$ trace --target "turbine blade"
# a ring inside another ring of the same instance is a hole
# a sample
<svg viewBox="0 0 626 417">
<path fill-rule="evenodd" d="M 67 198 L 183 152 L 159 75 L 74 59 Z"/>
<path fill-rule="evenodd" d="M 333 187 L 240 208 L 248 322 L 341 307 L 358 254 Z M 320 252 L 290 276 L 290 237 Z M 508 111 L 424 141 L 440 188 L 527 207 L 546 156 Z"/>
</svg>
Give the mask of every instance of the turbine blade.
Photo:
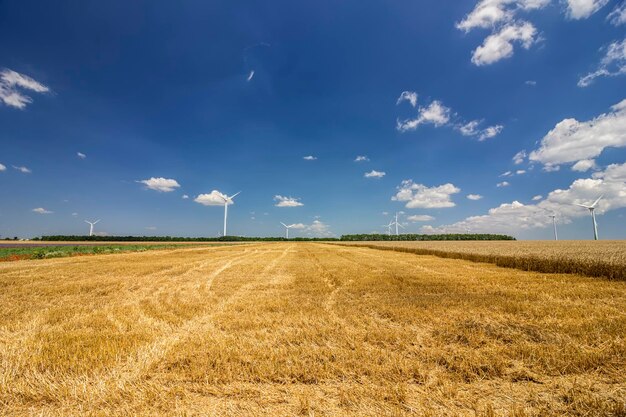
<svg viewBox="0 0 626 417">
<path fill-rule="evenodd" d="M 241 191 L 240 191 L 235 194 L 227 198 L 232 199 L 241 193 Z"/>
<path fill-rule="evenodd" d="M 403 225 L 398 223 L 398 226 L 404 229 L 405 227 Z"/>
<path fill-rule="evenodd" d="M 288 228 L 289 226 L 288 227 L 285 223 L 281 222 L 280 222 L 283 226 Z"/>
<path fill-rule="evenodd" d="M 98 223 L 100 220 L 101 219 L 99 219 L 95 221 L 94 224 Z"/>
<path fill-rule="evenodd" d="M 603 195 L 602 195 L 596 200 L 595 200 L 591 206 L 591 207 L 595 207 L 599 201 L 603 198 Z"/>
<path fill-rule="evenodd" d="M 574 203 L 574 205 L 579 206 L 584 208 L 589 209 L 592 207 L 588 206 L 582 204 Z"/>
</svg>

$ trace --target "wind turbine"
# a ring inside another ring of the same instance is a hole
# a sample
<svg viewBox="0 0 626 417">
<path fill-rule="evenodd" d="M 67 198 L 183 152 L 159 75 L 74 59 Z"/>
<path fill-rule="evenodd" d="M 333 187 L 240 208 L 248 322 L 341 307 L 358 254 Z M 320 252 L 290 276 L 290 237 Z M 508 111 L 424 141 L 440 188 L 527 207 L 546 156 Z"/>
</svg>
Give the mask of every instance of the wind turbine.
<svg viewBox="0 0 626 417">
<path fill-rule="evenodd" d="M 603 197 L 603 195 L 602 195 L 590 205 L 589 206 L 581 204 L 575 203 L 574 204 L 581 207 L 586 208 L 589 210 L 591 215 L 593 224 L 594 232 L 594 240 L 598 240 L 597 223 L 596 224 L 595 214 L 595 210 L 596 206 L 598 203 Z"/>
<path fill-rule="evenodd" d="M 554 240 L 558 240 L 557 228 L 556 223 L 556 219 L 557 215 L 555 211 L 550 212 L 550 211 L 542 207 L 538 207 L 549 213 L 548 216 L 548 217 L 552 218 L 554 233 Z"/>
<path fill-rule="evenodd" d="M 391 226 L 393 225 L 393 221 L 392 221 L 387 225 L 380 226 L 386 228 L 387 228 L 387 234 L 390 235 L 391 235 Z"/>
<path fill-rule="evenodd" d="M 222 194 L 219 196 L 223 199 L 224 203 L 224 231 L 223 236 L 226 237 L 227 235 L 227 222 L 228 206 L 229 204 L 233 204 L 235 203 L 231 200 L 238 195 L 241 191 L 231 196 L 225 195 L 227 194 Z"/>
<path fill-rule="evenodd" d="M 395 220 L 390 223 L 390 227 L 391 225 L 395 225 L 395 233 L 397 237 L 399 234 L 398 227 L 404 228 L 405 227 L 398 223 L 398 214 L 396 211 L 395 216 Z"/>
<path fill-rule="evenodd" d="M 93 235 L 94 225 L 98 223 L 101 220 L 99 219 L 94 222 L 90 222 L 86 220 L 84 221 L 90 225 L 89 237 Z"/>
<path fill-rule="evenodd" d="M 280 222 L 286 229 L 286 239 L 289 239 L 289 229 L 293 227 L 295 225 L 291 224 L 293 225 L 287 225 L 284 223 Z"/>
</svg>

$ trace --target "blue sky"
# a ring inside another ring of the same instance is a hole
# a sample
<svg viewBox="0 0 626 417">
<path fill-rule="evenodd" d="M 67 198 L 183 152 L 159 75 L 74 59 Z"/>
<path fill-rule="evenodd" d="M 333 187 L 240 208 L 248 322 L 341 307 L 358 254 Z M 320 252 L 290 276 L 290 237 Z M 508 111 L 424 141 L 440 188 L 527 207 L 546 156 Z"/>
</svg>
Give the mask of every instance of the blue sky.
<svg viewBox="0 0 626 417">
<path fill-rule="evenodd" d="M 109 234 L 214 236 L 221 232 L 223 211 L 211 194 L 213 190 L 230 195 L 242 191 L 229 210 L 229 234 L 271 236 L 285 233 L 279 222 L 295 225 L 291 237 L 380 231 L 397 211 L 408 232 L 464 231 L 509 233 L 523 239 L 549 239 L 552 235 L 550 212 L 557 212 L 561 238 L 590 238 L 590 214 L 570 203 L 588 203 L 605 194 L 598 207 L 600 238 L 626 238 L 626 7 L 622 2 L 602 0 L 553 1 L 547 0 L 420 1 L 268 2 L 37 2 L 22 0 L 0 2 L 0 235 L 30 237 L 45 234 L 87 234 L 85 219 L 102 219 L 95 230 Z"/>
</svg>

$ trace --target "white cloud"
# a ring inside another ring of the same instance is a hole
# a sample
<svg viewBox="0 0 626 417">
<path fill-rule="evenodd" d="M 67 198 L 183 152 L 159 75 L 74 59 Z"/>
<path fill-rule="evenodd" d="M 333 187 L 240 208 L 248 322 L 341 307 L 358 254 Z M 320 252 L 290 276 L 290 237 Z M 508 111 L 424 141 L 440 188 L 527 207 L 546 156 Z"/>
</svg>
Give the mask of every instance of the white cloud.
<svg viewBox="0 0 626 417">
<path fill-rule="evenodd" d="M 516 172 L 515 171 L 516 175 L 522 175 L 526 173 L 526 170 L 520 170 L 522 169 L 518 170 Z"/>
<path fill-rule="evenodd" d="M 428 215 L 410 215 L 412 216 L 408 216 L 407 219 L 408 220 L 412 222 L 426 222 L 431 221 L 436 219 L 432 216 Z"/>
<path fill-rule="evenodd" d="M 492 138 L 496 136 L 503 130 L 504 126 L 500 125 L 493 125 L 495 126 L 490 126 L 484 129 L 479 135 L 479 141 L 483 141 L 487 139 Z"/>
<path fill-rule="evenodd" d="M 210 194 L 201 194 L 196 197 L 194 201 L 200 204 L 207 206 L 223 206 L 225 203 L 225 199 L 227 199 L 227 196 L 217 190 L 213 190 Z M 228 199 L 228 204 L 230 205 L 234 204 L 234 200 Z"/>
<path fill-rule="evenodd" d="M 492 28 L 498 24 L 504 22 L 508 22 L 514 19 L 516 13 L 520 11 L 528 11 L 536 9 L 540 9 L 548 5 L 551 0 L 480 0 L 472 11 L 460 22 L 455 27 L 466 32 L 476 28 Z"/>
<path fill-rule="evenodd" d="M 529 86 L 533 86 L 533 87 L 537 85 L 537 82 L 533 80 L 528 80 L 524 82 L 526 83 L 525 84 Z"/>
<path fill-rule="evenodd" d="M 6 171 L 7 167 L 6 169 L 6 166 L 0 163 L 0 172 L 2 171 Z"/>
<path fill-rule="evenodd" d="M 135 181 L 144 184 L 149 189 L 154 190 L 160 192 L 171 192 L 180 187 L 180 184 L 176 180 L 172 179 L 168 179 L 160 177 L 153 177 L 146 180 Z"/>
<path fill-rule="evenodd" d="M 87 158 L 86 157 L 86 155 L 85 154 L 81 152 L 77 152 L 77 154 L 76 154 L 78 158 L 83 159 Z"/>
<path fill-rule="evenodd" d="M 28 168 L 24 166 L 17 166 L 13 165 L 13 168 L 23 173 L 28 174 L 33 172 Z"/>
<path fill-rule="evenodd" d="M 383 177 L 387 174 L 384 172 L 379 171 L 373 170 L 369 172 L 366 172 L 364 175 L 365 178 L 378 178 L 378 179 Z"/>
<path fill-rule="evenodd" d="M 309 161 L 317 160 L 317 157 L 316 157 L 312 155 L 307 155 L 309 156 L 304 156 L 303 159 Z"/>
<path fill-rule="evenodd" d="M 308 228 L 306 227 L 308 226 L 302 223 L 296 223 L 294 224 L 287 225 L 292 229 L 298 229 L 300 230 Z"/>
<path fill-rule="evenodd" d="M 189 199 L 189 196 L 187 194 L 183 194 L 182 197 L 182 199 Z"/>
<path fill-rule="evenodd" d="M 354 162 L 365 162 L 369 161 L 369 159 L 368 157 L 363 155 L 360 155 L 355 158 Z"/>
<path fill-rule="evenodd" d="M 311 225 L 306 226 L 305 231 L 309 236 L 316 237 L 330 237 L 335 235 L 330 231 L 330 226 L 321 221 L 316 219 L 312 223 Z"/>
<path fill-rule="evenodd" d="M 544 197 L 541 195 L 536 195 L 532 197 L 532 201 L 538 201 L 542 199 Z"/>
<path fill-rule="evenodd" d="M 255 71 L 253 70 L 252 69 L 247 77 L 246 81 L 249 82 L 251 81 L 255 74 Z"/>
<path fill-rule="evenodd" d="M 406 202 L 406 208 L 443 208 L 454 207 L 455 203 L 451 200 L 451 196 L 461 191 L 459 188 L 450 183 L 430 188 L 422 184 L 417 184 L 410 180 L 404 180 L 397 188 L 398 192 L 391 198 L 394 201 Z"/>
<path fill-rule="evenodd" d="M 614 10 L 607 16 L 607 18 L 613 25 L 617 26 L 626 23 L 626 2 L 620 5 L 616 6 Z"/>
<path fill-rule="evenodd" d="M 437 127 L 443 126 L 449 122 L 451 113 L 450 108 L 446 107 L 440 101 L 436 100 L 427 106 L 418 108 L 418 114 L 416 118 L 402 121 L 397 121 L 397 129 L 402 132 L 414 130 L 420 125 L 425 124 L 431 124 Z"/>
<path fill-rule="evenodd" d="M 541 201 L 541 196 L 534 196 L 532 200 L 540 202 L 526 205 L 516 201 L 493 208 L 485 215 L 468 217 L 463 221 L 437 228 L 427 228 L 422 230 L 435 233 L 444 230 L 448 232 L 463 231 L 470 227 L 474 232 L 511 233 L 516 233 L 522 230 L 552 226 L 552 220 L 546 215 L 551 212 L 556 212 L 562 223 L 569 223 L 576 218 L 589 216 L 588 211 L 575 205 L 575 203 L 588 204 L 604 194 L 604 198 L 598 204 L 597 213 L 602 214 L 608 211 L 626 207 L 626 164 L 612 164 L 603 171 L 594 173 L 592 178 L 580 179 L 575 180 L 567 189 L 558 189 L 549 193 L 545 200 Z"/>
<path fill-rule="evenodd" d="M 573 171 L 581 172 L 585 172 L 595 167 L 595 160 L 593 159 L 585 159 L 579 161 L 571 167 Z"/>
<path fill-rule="evenodd" d="M 521 22 L 508 24 L 502 27 L 499 32 L 491 34 L 484 40 L 483 44 L 475 49 L 471 60 L 476 66 L 488 65 L 512 56 L 514 49 L 513 44 L 518 41 L 524 49 L 529 49 L 536 40 L 537 34 L 536 28 L 530 22 Z"/>
<path fill-rule="evenodd" d="M 525 150 L 523 150 L 514 155 L 514 156 L 512 159 L 515 165 L 518 165 L 523 163 L 527 156 L 527 154 Z"/>
<path fill-rule="evenodd" d="M 509 177 L 513 175 L 512 171 L 507 171 L 501 174 L 500 173 L 500 177 Z"/>
<path fill-rule="evenodd" d="M 416 92 L 408 91 L 403 91 L 400 96 L 397 100 L 396 104 L 398 105 L 404 101 L 408 101 L 411 105 L 412 107 L 416 107 L 417 103 L 418 96 Z"/>
<path fill-rule="evenodd" d="M 552 170 L 560 164 L 570 163 L 588 159 L 593 159 L 601 154 L 605 148 L 614 147 L 626 147 L 626 99 L 611 107 L 610 113 L 602 114 L 589 121 L 580 122 L 575 119 L 565 119 L 558 123 L 541 141 L 540 147 L 529 155 L 529 160 L 544 164 L 544 169 Z"/>
<path fill-rule="evenodd" d="M 600 62 L 597 70 L 579 79 L 578 84 L 579 87 L 588 87 L 597 77 L 613 77 L 626 74 L 626 38 L 620 42 L 621 41 L 616 41 L 610 44 L 606 47 L 606 53 Z"/>
<path fill-rule="evenodd" d="M 49 91 L 49 88 L 27 76 L 5 68 L 0 73 L 0 102 L 2 102 L 6 105 L 20 109 L 23 109 L 33 101 L 29 96 L 21 93 L 19 89 L 29 90 L 38 93 L 45 93 Z"/>
<path fill-rule="evenodd" d="M 506 187 L 510 185 L 510 183 L 506 181 L 502 181 L 502 182 L 496 184 L 497 187 L 499 188 Z"/>
<path fill-rule="evenodd" d="M 596 12 L 608 3 L 608 0 L 567 0 L 568 10 L 567 14 L 569 18 L 578 20 L 579 19 L 587 18 Z"/>
<path fill-rule="evenodd" d="M 274 205 L 277 207 L 299 207 L 305 205 L 298 200 L 300 200 L 299 198 L 289 197 L 279 195 L 275 195 L 274 199 L 277 203 Z"/>
<path fill-rule="evenodd" d="M 53 213 L 53 212 L 40 207 L 38 208 L 32 209 L 32 212 L 39 214 L 49 214 Z"/>
<path fill-rule="evenodd" d="M 482 122 L 482 120 L 475 120 L 456 126 L 456 129 L 464 136 L 478 136 L 479 142 L 496 136 L 502 131 L 503 127 L 502 125 L 489 126 L 483 129 L 480 129 L 479 126 Z"/>
<path fill-rule="evenodd" d="M 483 196 L 479 194 L 469 194 L 465 197 L 470 200 L 475 201 L 479 200 L 483 198 Z"/>
</svg>

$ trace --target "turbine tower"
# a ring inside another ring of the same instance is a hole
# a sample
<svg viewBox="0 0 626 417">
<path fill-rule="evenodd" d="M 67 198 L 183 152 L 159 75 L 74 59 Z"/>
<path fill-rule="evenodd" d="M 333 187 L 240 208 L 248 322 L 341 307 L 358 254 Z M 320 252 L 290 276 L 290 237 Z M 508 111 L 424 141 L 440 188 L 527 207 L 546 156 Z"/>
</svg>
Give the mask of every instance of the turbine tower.
<svg viewBox="0 0 626 417">
<path fill-rule="evenodd" d="M 395 225 L 395 233 L 397 237 L 399 234 L 398 226 L 399 227 L 403 228 L 405 227 L 398 223 L 398 214 L 396 211 L 395 216 L 395 220 L 390 223 L 390 227 L 391 225 Z"/>
<path fill-rule="evenodd" d="M 554 212 L 548 216 L 552 219 L 554 231 L 554 237 L 555 241 L 558 240 L 557 228 L 556 223 L 556 217 L 557 217 L 555 212 Z"/>
<path fill-rule="evenodd" d="M 598 240 L 597 223 L 596 224 L 595 213 L 595 209 L 598 203 L 603 197 L 603 195 L 602 195 L 590 205 L 586 205 L 575 203 L 575 205 L 585 208 L 587 208 L 590 212 L 592 218 L 594 233 L 594 240 Z"/>
<path fill-rule="evenodd" d="M 286 231 L 286 239 L 289 239 L 289 229 L 293 227 L 295 225 L 291 224 L 293 225 L 286 225 L 285 223 L 279 222 L 285 227 Z"/>
<path fill-rule="evenodd" d="M 99 219 L 93 222 L 91 222 L 86 220 L 84 221 L 90 225 L 89 237 L 90 236 L 94 235 L 93 234 L 94 229 L 94 225 L 98 223 L 101 220 Z"/>
<path fill-rule="evenodd" d="M 233 200 L 232 199 L 238 195 L 241 191 L 231 196 L 225 195 L 227 194 L 220 195 L 224 202 L 224 228 L 223 237 L 227 236 L 227 223 L 228 205 L 230 204 L 234 204 Z"/>
</svg>

